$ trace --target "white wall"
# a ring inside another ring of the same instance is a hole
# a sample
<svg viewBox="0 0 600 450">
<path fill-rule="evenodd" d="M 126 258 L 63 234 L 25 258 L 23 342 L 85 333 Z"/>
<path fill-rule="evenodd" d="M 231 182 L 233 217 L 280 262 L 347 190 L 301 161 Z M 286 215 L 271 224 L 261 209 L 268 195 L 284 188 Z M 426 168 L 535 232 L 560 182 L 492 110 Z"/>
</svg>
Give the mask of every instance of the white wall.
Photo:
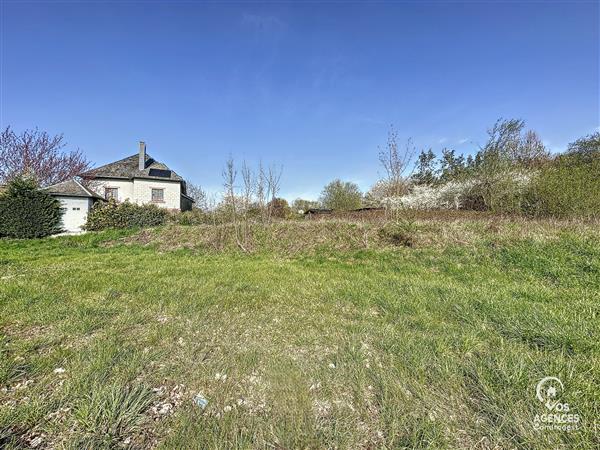
<svg viewBox="0 0 600 450">
<path fill-rule="evenodd" d="M 180 209 L 181 205 L 181 186 L 179 182 L 171 182 L 158 180 L 144 179 L 134 179 L 133 188 L 133 194 L 136 202 L 141 203 L 152 203 L 151 192 L 152 188 L 163 189 L 164 203 L 155 203 L 157 206 L 170 209 Z"/>
<path fill-rule="evenodd" d="M 153 188 L 164 189 L 164 202 L 155 204 L 160 207 L 171 209 L 181 209 L 181 185 L 179 182 L 148 179 L 134 179 L 133 181 L 121 180 L 93 180 L 90 184 L 90 188 L 103 198 L 104 196 L 104 187 L 118 188 L 118 201 L 123 201 L 128 200 L 133 203 L 143 204 L 148 203 L 152 203 L 151 190 Z"/>
<path fill-rule="evenodd" d="M 78 232 L 82 231 L 82 228 L 86 221 L 88 212 L 92 205 L 92 200 L 89 198 L 69 197 L 55 196 L 61 203 L 63 209 L 62 221 L 61 225 L 64 231 L 73 232 Z"/>
<path fill-rule="evenodd" d="M 104 198 L 105 194 L 104 188 L 107 187 L 114 188 L 118 188 L 118 196 L 117 200 L 120 202 L 127 200 L 134 202 L 133 193 L 133 188 L 134 182 L 127 180 L 93 180 L 90 184 L 90 188 L 100 196 Z"/>
</svg>

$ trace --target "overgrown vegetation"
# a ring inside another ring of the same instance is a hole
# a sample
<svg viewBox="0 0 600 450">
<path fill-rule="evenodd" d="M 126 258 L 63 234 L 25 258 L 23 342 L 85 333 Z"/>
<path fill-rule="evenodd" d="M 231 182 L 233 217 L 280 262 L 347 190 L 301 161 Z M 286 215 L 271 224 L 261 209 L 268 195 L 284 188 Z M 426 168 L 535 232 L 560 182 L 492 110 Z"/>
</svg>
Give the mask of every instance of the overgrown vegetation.
<svg viewBox="0 0 600 450">
<path fill-rule="evenodd" d="M 396 163 L 402 170 L 401 181 L 397 175 L 393 181 L 396 186 L 403 184 L 403 192 L 399 195 L 390 194 L 390 176 L 377 183 L 364 198 L 369 205 L 380 205 L 392 210 L 409 208 L 416 209 L 463 209 L 484 210 L 499 214 L 519 214 L 541 217 L 599 217 L 600 191 L 598 187 L 598 161 L 600 157 L 600 132 L 580 139 L 570 145 L 567 153 L 552 156 L 534 131 L 526 129 L 524 120 L 498 120 L 488 132 L 488 141 L 473 155 L 457 155 L 453 149 L 443 149 L 439 160 L 431 149 L 421 151 L 417 158 L 414 172 L 410 172 L 405 163 Z M 410 161 L 415 150 L 408 144 L 403 156 L 398 156 L 396 134 L 391 130 L 387 155 L 397 155 L 384 162 L 383 166 L 389 174 L 390 161 Z"/>
<path fill-rule="evenodd" d="M 31 178 L 18 177 L 12 179 L 4 191 L 0 192 L 0 237 L 23 238 L 35 238 L 48 236 L 60 232 L 61 215 L 62 211 L 60 203 L 45 191 L 40 189 L 35 180 Z"/>
<path fill-rule="evenodd" d="M 585 154 L 577 153 L 570 153 L 558 156 L 550 163 L 541 168 L 532 181 L 526 193 L 527 204 L 525 210 L 529 213 L 540 216 L 569 217 L 600 217 L 600 144 L 597 144 L 596 150 Z"/>
<path fill-rule="evenodd" d="M 376 223 L 280 221 L 264 225 L 262 241 L 252 232 L 253 253 L 243 253 L 233 241 L 217 252 L 202 244 L 205 235 L 226 226 L 171 226 L 139 231 L 111 231 L 45 240 L 0 241 L 0 446 L 48 448 L 186 448 L 191 445 L 201 448 L 529 448 L 597 448 L 600 443 L 594 420 L 599 417 L 600 315 L 600 228 L 596 223 L 498 218 L 484 214 L 452 211 L 407 215 L 399 227 Z M 534 417 L 548 410 L 535 396 L 535 384 L 549 375 L 558 376 L 566 386 L 560 397 L 581 419 L 579 430 L 569 431 L 535 430 Z M 412 246 L 391 243 L 406 234 L 413 240 Z M 204 410 L 193 400 L 199 396 L 209 402 Z"/>
</svg>

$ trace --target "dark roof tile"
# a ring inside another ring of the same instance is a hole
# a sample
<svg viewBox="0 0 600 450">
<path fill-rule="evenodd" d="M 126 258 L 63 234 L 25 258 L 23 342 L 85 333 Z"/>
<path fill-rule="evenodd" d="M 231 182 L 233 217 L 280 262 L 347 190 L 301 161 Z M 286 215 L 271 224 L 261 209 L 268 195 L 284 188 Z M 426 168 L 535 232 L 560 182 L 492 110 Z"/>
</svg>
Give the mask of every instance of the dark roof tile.
<svg viewBox="0 0 600 450">
<path fill-rule="evenodd" d="M 45 188 L 50 194 L 67 196 L 80 197 L 96 198 L 100 199 L 101 197 L 95 193 L 85 187 L 75 180 L 71 179 Z"/>
<path fill-rule="evenodd" d="M 141 178 L 176 181 L 183 181 L 183 178 L 170 169 L 164 164 L 155 160 L 146 154 L 145 166 L 145 170 L 139 170 L 138 163 L 138 153 L 123 159 L 91 170 L 80 175 L 85 178 L 124 178 L 128 179 Z"/>
</svg>

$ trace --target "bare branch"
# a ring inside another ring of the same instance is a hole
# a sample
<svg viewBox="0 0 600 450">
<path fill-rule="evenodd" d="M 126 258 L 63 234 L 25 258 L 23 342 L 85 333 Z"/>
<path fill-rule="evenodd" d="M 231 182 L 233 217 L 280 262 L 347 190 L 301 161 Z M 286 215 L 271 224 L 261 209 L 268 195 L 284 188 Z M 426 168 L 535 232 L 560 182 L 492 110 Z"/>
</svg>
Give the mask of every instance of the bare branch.
<svg viewBox="0 0 600 450">
<path fill-rule="evenodd" d="M 389 191 L 388 195 L 393 196 L 399 196 L 404 193 L 406 184 L 404 180 L 412 174 L 406 172 L 412 160 L 416 153 L 416 149 L 409 137 L 404 150 L 399 150 L 397 133 L 393 127 L 391 127 L 388 136 L 386 148 L 379 150 L 379 160 L 385 172 L 385 183 Z"/>
<path fill-rule="evenodd" d="M 90 169 L 91 165 L 79 149 L 72 151 L 65 151 L 66 144 L 62 134 L 51 136 L 46 132 L 36 129 L 23 131 L 20 135 L 8 127 L 0 133 L 0 183 L 5 183 L 18 176 L 27 175 L 34 177 L 41 186 L 48 186 L 68 179 L 78 175 Z"/>
</svg>

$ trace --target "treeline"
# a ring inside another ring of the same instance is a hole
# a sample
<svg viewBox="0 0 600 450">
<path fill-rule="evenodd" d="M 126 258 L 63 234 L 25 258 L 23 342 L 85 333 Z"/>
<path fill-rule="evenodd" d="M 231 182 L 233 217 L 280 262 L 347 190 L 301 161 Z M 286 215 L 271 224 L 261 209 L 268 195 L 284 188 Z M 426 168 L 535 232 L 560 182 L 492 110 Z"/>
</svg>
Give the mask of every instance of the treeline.
<svg viewBox="0 0 600 450">
<path fill-rule="evenodd" d="M 489 130 L 487 143 L 472 156 L 457 155 L 454 150 L 444 150 L 440 158 L 435 157 L 431 150 L 419 152 L 414 173 L 408 179 L 413 186 L 412 195 L 405 199 L 404 204 L 419 206 L 419 195 L 427 205 L 427 196 L 437 198 L 439 207 L 487 210 L 499 213 L 519 213 L 538 216 L 598 216 L 600 208 L 600 133 L 589 135 L 570 144 L 566 152 L 556 155 L 551 154 L 534 131 L 525 129 L 525 123 L 521 120 L 500 120 Z"/>
<path fill-rule="evenodd" d="M 194 211 L 174 214 L 152 205 L 98 203 L 88 215 L 87 230 L 157 225 L 169 222 L 190 225 L 204 223 L 233 223 L 238 245 L 243 249 L 248 241 L 249 224 L 253 222 L 268 223 L 275 219 L 299 218 L 307 210 L 317 208 L 351 210 L 366 206 L 382 207 L 391 212 L 413 209 L 458 209 L 487 211 L 500 214 L 519 214 L 536 217 L 573 217 L 596 218 L 600 216 L 600 131 L 584 137 L 569 144 L 565 152 L 553 155 L 534 131 L 526 129 L 524 120 L 499 120 L 489 129 L 486 143 L 473 154 L 459 154 L 451 149 L 444 149 L 439 157 L 431 149 L 418 151 L 410 139 L 402 148 L 393 129 L 389 133 L 387 143 L 378 155 L 384 176 L 364 195 L 355 183 L 335 179 L 324 187 L 318 200 L 296 199 L 291 205 L 279 196 L 283 168 L 274 165 L 264 166 L 260 162 L 255 170 L 244 161 L 239 168 L 230 157 L 222 171 L 223 191 L 221 195 L 209 195 L 200 187 L 188 182 L 188 192 L 196 201 Z M 74 175 L 89 165 L 80 151 L 65 152 L 61 135 L 53 137 L 36 129 L 17 134 L 8 128 L 0 134 L 0 183 L 8 183 L 0 188 L 0 237 L 41 237 L 60 231 L 60 204 L 39 187 Z"/>
<path fill-rule="evenodd" d="M 418 151 L 410 139 L 403 148 L 399 146 L 396 132 L 392 129 L 389 134 L 387 145 L 379 151 L 379 159 L 384 175 L 364 196 L 356 184 L 336 179 L 325 187 L 318 202 L 311 203 L 298 199 L 293 205 L 348 210 L 364 206 L 380 206 L 392 211 L 407 209 L 458 209 L 488 211 L 495 213 L 548 217 L 600 217 L 600 131 L 570 143 L 566 152 L 552 155 L 535 131 L 526 129 L 524 120 L 504 120 L 500 119 L 489 129 L 486 143 L 473 154 L 460 154 L 452 149 L 443 149 L 439 157 L 430 149 Z"/>
</svg>

